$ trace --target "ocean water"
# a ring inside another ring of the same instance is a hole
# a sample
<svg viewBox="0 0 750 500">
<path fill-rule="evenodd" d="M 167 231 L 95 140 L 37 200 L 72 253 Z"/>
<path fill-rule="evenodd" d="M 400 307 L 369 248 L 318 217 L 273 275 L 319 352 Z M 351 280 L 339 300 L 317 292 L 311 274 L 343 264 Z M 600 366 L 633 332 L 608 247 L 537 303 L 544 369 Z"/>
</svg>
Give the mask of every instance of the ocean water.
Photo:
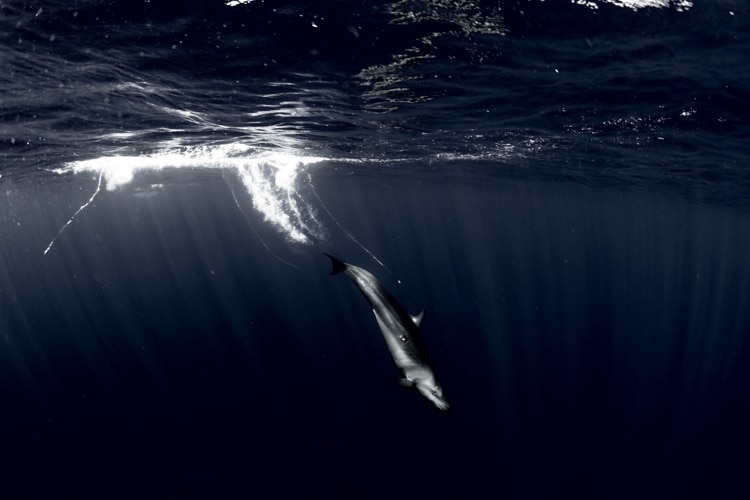
<svg viewBox="0 0 750 500">
<path fill-rule="evenodd" d="M 348 1 L 53 1 L 0 3 L 0 497 L 5 498 L 601 498 L 746 498 L 750 491 L 750 164 L 750 9 L 744 0 Z M 343 275 L 331 276 L 325 252 L 373 272 L 411 314 L 426 309 L 422 335 L 452 408 L 445 413 L 397 383 L 398 376 L 366 300 Z"/>
</svg>

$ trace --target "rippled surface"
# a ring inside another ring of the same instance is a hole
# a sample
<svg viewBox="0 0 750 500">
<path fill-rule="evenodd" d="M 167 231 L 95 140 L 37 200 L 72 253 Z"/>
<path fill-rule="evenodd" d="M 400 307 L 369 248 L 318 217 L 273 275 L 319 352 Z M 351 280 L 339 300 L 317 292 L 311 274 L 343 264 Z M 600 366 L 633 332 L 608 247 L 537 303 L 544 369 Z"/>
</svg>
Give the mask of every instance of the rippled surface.
<svg viewBox="0 0 750 500">
<path fill-rule="evenodd" d="M 11 2 L 3 5 L 6 53 L 2 115 L 6 176 L 30 168 L 56 169 L 80 155 L 85 160 L 112 155 L 151 155 L 163 149 L 211 145 L 243 145 L 258 153 L 269 151 L 331 158 L 380 159 L 409 160 L 416 156 L 431 159 L 470 155 L 498 162 L 496 173 L 516 175 L 518 155 L 502 156 L 501 151 L 526 151 L 525 175 L 662 189 L 670 185 L 682 195 L 689 184 L 690 196 L 744 205 L 747 186 L 745 145 L 747 106 L 746 13 L 741 4 L 706 5 L 696 11 L 689 3 L 591 2 L 600 8 L 532 2 L 521 11 L 515 4 L 472 2 L 402 2 L 373 4 L 362 10 L 336 10 L 335 4 L 315 9 L 247 3 L 230 7 L 218 3 L 200 11 L 163 2 L 130 10 L 111 6 L 60 7 L 55 4 L 30 9 Z M 460 166 L 447 164 L 436 171 L 450 171 Z M 546 145 L 529 151 L 528 143 Z"/>
</svg>

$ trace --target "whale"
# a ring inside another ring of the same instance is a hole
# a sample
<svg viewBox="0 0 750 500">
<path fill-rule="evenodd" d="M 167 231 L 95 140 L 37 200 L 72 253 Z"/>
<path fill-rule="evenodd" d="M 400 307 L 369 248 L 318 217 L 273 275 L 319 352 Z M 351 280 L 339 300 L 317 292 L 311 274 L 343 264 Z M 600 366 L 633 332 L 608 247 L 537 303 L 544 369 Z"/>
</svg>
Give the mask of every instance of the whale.
<svg viewBox="0 0 750 500">
<path fill-rule="evenodd" d="M 421 326 L 424 316 L 424 309 L 416 316 L 409 315 L 406 311 L 372 273 L 360 267 L 346 263 L 329 254 L 324 253 L 332 262 L 331 276 L 342 273 L 351 279 L 370 304 L 380 330 L 393 360 L 401 375 L 399 382 L 404 387 L 415 389 L 438 409 L 444 411 L 450 410 L 450 406 L 435 376 L 421 333 Z"/>
</svg>

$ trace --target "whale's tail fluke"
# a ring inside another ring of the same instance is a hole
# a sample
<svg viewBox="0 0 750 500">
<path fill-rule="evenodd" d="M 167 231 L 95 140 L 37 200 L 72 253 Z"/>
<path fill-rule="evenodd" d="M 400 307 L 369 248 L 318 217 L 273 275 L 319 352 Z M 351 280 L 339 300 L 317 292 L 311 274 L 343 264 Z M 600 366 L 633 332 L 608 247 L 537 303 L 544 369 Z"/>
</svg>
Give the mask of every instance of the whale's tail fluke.
<svg viewBox="0 0 750 500">
<path fill-rule="evenodd" d="M 323 253 L 332 260 L 332 270 L 330 274 L 334 275 L 339 273 L 345 271 L 347 265 L 342 261 L 330 255 L 331 254 Z"/>
</svg>

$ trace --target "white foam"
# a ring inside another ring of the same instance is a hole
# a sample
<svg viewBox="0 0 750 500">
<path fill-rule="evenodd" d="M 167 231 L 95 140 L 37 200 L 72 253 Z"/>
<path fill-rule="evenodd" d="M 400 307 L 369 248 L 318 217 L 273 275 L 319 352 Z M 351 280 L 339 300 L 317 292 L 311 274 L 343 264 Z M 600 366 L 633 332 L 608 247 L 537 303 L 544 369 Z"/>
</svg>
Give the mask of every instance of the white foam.
<svg viewBox="0 0 750 500">
<path fill-rule="evenodd" d="M 683 11 L 688 10 L 694 6 L 692 0 L 601 0 L 602 3 L 608 3 L 618 7 L 636 10 L 644 8 L 673 8 L 679 11 Z M 593 9 L 598 9 L 598 4 L 592 0 L 573 0 L 575 3 L 589 7 Z"/>
<path fill-rule="evenodd" d="M 139 173 L 186 169 L 217 169 L 234 171 L 239 176 L 251 199 L 254 208 L 262 214 L 264 219 L 292 242 L 306 244 L 322 237 L 323 231 L 314 209 L 298 192 L 301 173 L 306 171 L 306 167 L 324 160 L 325 158 L 298 155 L 293 152 L 260 151 L 243 144 L 226 144 L 209 146 L 166 148 L 151 154 L 134 156 L 114 155 L 73 162 L 55 172 L 62 174 L 71 173 L 75 174 L 94 173 L 98 178 L 97 188 L 90 200 L 76 212 L 60 231 L 59 235 L 83 209 L 90 205 L 101 188 L 112 191 L 131 183 Z M 54 239 L 45 252 L 53 245 Z M 302 178 L 308 180 L 309 176 Z"/>
</svg>

